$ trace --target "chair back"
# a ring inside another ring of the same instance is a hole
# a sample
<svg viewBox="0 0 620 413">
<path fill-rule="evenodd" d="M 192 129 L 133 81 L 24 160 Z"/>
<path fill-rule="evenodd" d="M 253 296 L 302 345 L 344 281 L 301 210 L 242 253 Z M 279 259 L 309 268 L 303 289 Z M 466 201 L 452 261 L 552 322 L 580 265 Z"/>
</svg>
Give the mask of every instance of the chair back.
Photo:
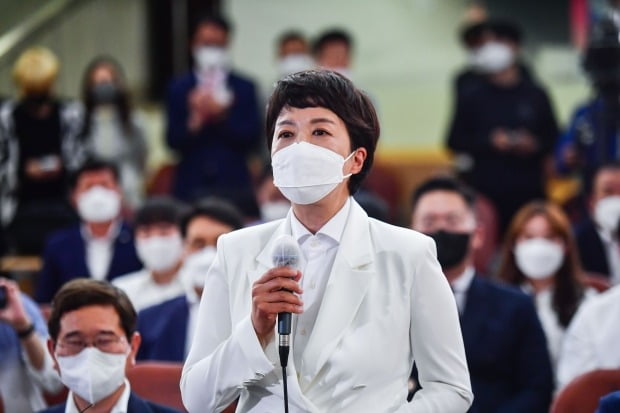
<svg viewBox="0 0 620 413">
<path fill-rule="evenodd" d="M 128 371 L 127 377 L 130 383 L 132 391 L 141 397 L 152 402 L 168 406 L 182 411 L 186 411 L 181 400 L 180 382 L 183 364 L 181 363 L 146 361 L 136 363 L 136 365 Z"/>
<path fill-rule="evenodd" d="M 620 369 L 604 370 L 602 369 L 589 372 L 577 377 L 558 393 L 553 403 L 550 413 L 592 413 L 596 411 L 600 398 L 610 393 L 620 389 Z"/>
</svg>

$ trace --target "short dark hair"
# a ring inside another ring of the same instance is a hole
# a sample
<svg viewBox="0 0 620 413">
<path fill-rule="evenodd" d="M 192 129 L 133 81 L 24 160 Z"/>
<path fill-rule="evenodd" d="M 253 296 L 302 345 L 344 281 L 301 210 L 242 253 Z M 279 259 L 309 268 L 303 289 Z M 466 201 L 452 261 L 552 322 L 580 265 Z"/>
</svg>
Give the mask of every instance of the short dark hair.
<svg viewBox="0 0 620 413">
<path fill-rule="evenodd" d="M 446 191 L 455 193 L 462 197 L 467 206 L 474 211 L 476 199 L 475 192 L 455 178 L 447 176 L 436 176 L 424 182 L 413 192 L 411 200 L 411 209 L 414 211 L 419 201 L 425 194 L 436 191 Z"/>
<path fill-rule="evenodd" d="M 159 223 L 168 223 L 174 225 L 180 225 L 180 221 L 183 213 L 183 205 L 178 201 L 170 197 L 164 196 L 149 198 L 136 212 L 134 216 L 133 225 L 135 229 Z"/>
<path fill-rule="evenodd" d="M 90 172 L 96 171 L 109 170 L 112 174 L 116 182 L 120 184 L 120 177 L 118 167 L 114 163 L 100 159 L 96 158 L 89 158 L 77 169 L 68 175 L 68 184 L 70 189 L 73 190 L 75 189 L 79 180 L 83 174 Z"/>
<path fill-rule="evenodd" d="M 194 20 L 194 24 L 192 26 L 192 37 L 196 34 L 199 28 L 204 25 L 213 25 L 218 27 L 223 30 L 226 34 L 230 34 L 232 32 L 232 28 L 231 24 L 228 19 L 223 16 L 219 14 L 207 14 L 205 15 L 198 16 L 198 18 Z"/>
<path fill-rule="evenodd" d="M 339 42 L 344 43 L 350 51 L 353 47 L 353 42 L 352 38 L 345 30 L 341 29 L 331 29 L 324 32 L 314 41 L 312 49 L 315 55 L 319 53 L 328 43 Z"/>
<path fill-rule="evenodd" d="M 112 285 L 108 282 L 86 278 L 79 278 L 68 282 L 57 292 L 52 301 L 51 306 L 51 312 L 48 324 L 49 334 L 53 341 L 56 341 L 60 332 L 60 322 L 64 314 L 84 307 L 96 305 L 107 306 L 112 306 L 118 314 L 122 328 L 127 338 L 130 339 L 136 328 L 136 324 L 137 314 L 131 302 L 125 293 L 117 287 Z"/>
<path fill-rule="evenodd" d="M 307 43 L 307 39 L 300 31 L 294 30 L 289 30 L 284 32 L 278 37 L 277 42 L 278 47 L 280 48 L 286 43 L 290 41 L 299 41 L 303 43 Z"/>
<path fill-rule="evenodd" d="M 500 39 L 508 40 L 513 42 L 519 46 L 523 41 L 523 33 L 519 25 L 515 22 L 511 20 L 502 18 L 503 19 L 493 19 L 488 22 L 488 29 L 496 36 Z"/>
<path fill-rule="evenodd" d="M 207 217 L 223 223 L 229 226 L 234 230 L 241 229 L 244 225 L 243 216 L 236 206 L 229 202 L 220 198 L 214 197 L 209 197 L 197 202 L 190 208 L 189 212 L 184 215 L 181 221 L 181 232 L 183 237 L 187 235 L 187 230 L 192 220 L 199 217 Z"/>
<path fill-rule="evenodd" d="M 344 122 L 351 141 L 352 150 L 362 147 L 367 150 L 367 156 L 361 171 L 357 174 L 351 176 L 348 185 L 350 195 L 354 194 L 372 166 L 375 151 L 380 132 L 380 126 L 374 106 L 368 96 L 360 90 L 347 78 L 335 72 L 327 70 L 309 70 L 289 75 L 277 82 L 267 106 L 266 121 L 266 136 L 268 148 L 271 152 L 272 141 L 276 121 L 282 110 L 287 107 L 298 108 L 322 107 L 332 111 Z"/>
<path fill-rule="evenodd" d="M 487 21 L 483 21 L 470 24 L 466 25 L 461 28 L 460 33 L 460 39 L 462 44 L 467 48 L 472 48 L 480 43 L 485 33 L 489 31 L 489 25 Z"/>
</svg>

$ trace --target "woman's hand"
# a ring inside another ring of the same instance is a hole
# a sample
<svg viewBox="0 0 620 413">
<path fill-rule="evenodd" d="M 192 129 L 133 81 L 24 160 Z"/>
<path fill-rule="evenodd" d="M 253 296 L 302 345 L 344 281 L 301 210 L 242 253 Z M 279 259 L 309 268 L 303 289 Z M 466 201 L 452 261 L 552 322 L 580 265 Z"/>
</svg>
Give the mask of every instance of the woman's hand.
<svg viewBox="0 0 620 413">
<path fill-rule="evenodd" d="M 288 312 L 298 314 L 303 312 L 303 303 L 299 297 L 294 294 L 302 294 L 302 290 L 298 282 L 301 277 L 301 272 L 291 268 L 285 267 L 271 268 L 253 284 L 252 293 L 252 323 L 260 342 L 264 348 L 274 334 L 274 329 L 278 313 L 283 312 Z"/>
</svg>

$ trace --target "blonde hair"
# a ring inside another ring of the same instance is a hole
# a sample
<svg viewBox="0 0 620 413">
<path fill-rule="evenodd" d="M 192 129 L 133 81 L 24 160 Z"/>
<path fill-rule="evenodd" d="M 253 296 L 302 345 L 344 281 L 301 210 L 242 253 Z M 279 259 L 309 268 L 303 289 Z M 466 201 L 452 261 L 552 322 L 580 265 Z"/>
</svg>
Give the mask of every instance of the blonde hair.
<svg viewBox="0 0 620 413">
<path fill-rule="evenodd" d="M 51 88 L 58 74 L 60 65 L 57 57 L 52 51 L 44 47 L 36 46 L 25 50 L 19 57 L 13 67 L 13 78 L 19 88 L 21 93 L 25 94 L 30 93 L 41 93 L 48 92 Z"/>
</svg>

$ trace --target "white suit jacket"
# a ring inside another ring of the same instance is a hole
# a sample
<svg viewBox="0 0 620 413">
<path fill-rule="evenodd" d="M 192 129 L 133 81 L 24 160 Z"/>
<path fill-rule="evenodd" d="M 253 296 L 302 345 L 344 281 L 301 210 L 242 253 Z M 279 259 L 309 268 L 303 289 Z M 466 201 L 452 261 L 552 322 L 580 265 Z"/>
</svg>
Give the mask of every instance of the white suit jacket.
<svg viewBox="0 0 620 413">
<path fill-rule="evenodd" d="M 434 242 L 430 238 L 411 230 L 392 226 L 370 218 L 357 203 L 353 201 L 313 331 L 297 367 L 290 356 L 287 373 L 290 412 L 436 412 L 441 413 L 466 412 L 473 399 L 455 301 L 437 260 Z M 238 412 L 284 412 L 282 381 L 275 339 L 263 350 L 251 323 L 252 284 L 272 266 L 272 242 L 281 234 L 291 234 L 290 215 L 282 220 L 240 230 L 220 237 L 217 249 L 217 258 L 209 272 L 201 300 L 196 330 L 181 380 L 182 399 L 190 412 L 219 412 L 239 396 Z M 415 359 L 422 388 L 410 403 L 406 402 L 408 378 Z"/>
</svg>

